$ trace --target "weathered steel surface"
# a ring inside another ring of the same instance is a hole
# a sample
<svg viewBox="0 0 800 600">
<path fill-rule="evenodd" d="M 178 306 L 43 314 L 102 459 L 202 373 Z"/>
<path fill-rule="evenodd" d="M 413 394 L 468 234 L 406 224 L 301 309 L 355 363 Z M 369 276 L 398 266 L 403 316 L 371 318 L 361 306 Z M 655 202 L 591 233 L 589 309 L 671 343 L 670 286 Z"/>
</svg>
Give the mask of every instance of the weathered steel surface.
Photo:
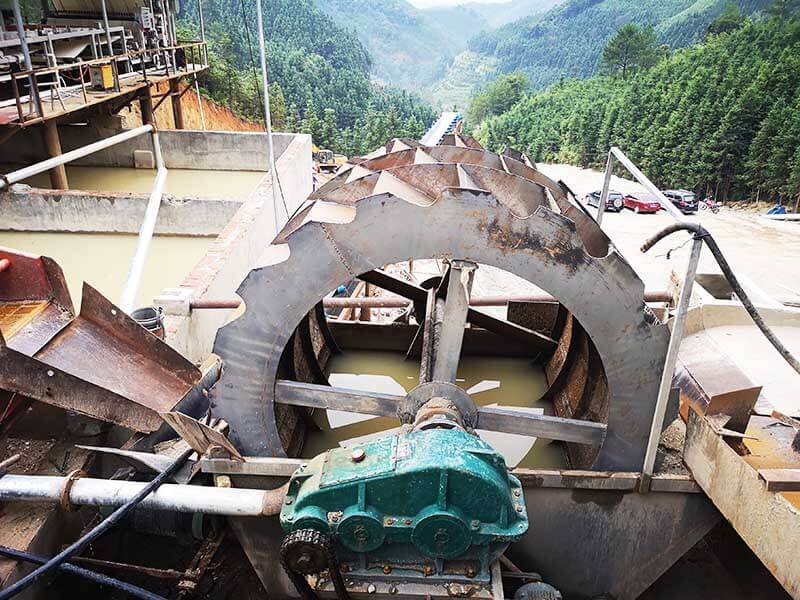
<svg viewBox="0 0 800 600">
<path fill-rule="evenodd" d="M 796 552 L 800 545 L 800 493 L 794 492 L 777 493 L 770 491 L 759 477 L 757 469 L 769 467 L 778 468 L 800 468 L 800 455 L 791 449 L 792 436 L 783 435 L 788 428 L 774 425 L 775 421 L 768 417 L 752 416 L 748 432 L 759 440 L 743 442 L 752 454 L 741 457 L 712 427 L 705 418 L 694 410 L 688 412 L 687 434 L 684 451 L 684 460 L 699 485 L 750 548 L 793 598 L 800 599 L 800 553 Z"/>
<path fill-rule="evenodd" d="M 533 481 L 520 472 L 527 505 L 536 509 L 528 535 L 508 549 L 507 556 L 517 565 L 534 566 L 544 580 L 558 588 L 565 598 L 614 598 L 618 600 L 635 600 L 682 556 L 710 531 L 719 520 L 719 514 L 704 494 L 667 491 L 642 494 L 632 491 L 630 486 L 636 482 L 637 474 L 617 475 L 602 482 L 596 478 L 563 476 L 569 483 L 563 487 L 540 487 L 536 484 L 541 476 L 547 482 L 548 476 L 533 475 Z M 669 489 L 678 484 L 671 482 L 658 484 Z M 680 486 L 692 484 L 683 479 Z"/>
<path fill-rule="evenodd" d="M 437 182 L 444 186 L 452 180 L 446 165 L 417 164 L 383 171 L 379 176 L 402 174 L 392 193 L 374 193 L 369 186 L 359 188 L 360 199 L 346 202 L 353 210 L 348 219 L 337 218 L 327 222 L 306 217 L 301 225 L 278 236 L 290 249 L 284 261 L 251 272 L 238 290 L 248 308 L 242 316 L 219 331 L 214 351 L 225 360 L 226 368 L 211 397 L 215 410 L 231 424 L 233 439 L 246 454 L 283 456 L 284 450 L 275 420 L 275 381 L 279 359 L 298 322 L 327 293 L 341 283 L 373 269 L 413 257 L 450 257 L 486 264 L 517 274 L 553 294 L 580 323 L 594 343 L 608 382 L 608 428 L 606 438 L 593 467 L 626 470 L 640 469 L 669 332 L 645 309 L 643 285 L 628 264 L 614 251 L 600 258 L 587 251 L 574 221 L 553 211 L 550 201 L 522 219 L 502 198 L 484 191 L 427 187 Z M 355 198 L 344 190 L 360 181 L 358 177 L 333 192 Z M 411 174 L 418 175 L 424 183 L 420 189 Z M 419 202 L 420 197 L 431 198 L 429 203 Z M 519 176 L 505 175 L 507 182 Z"/>
<path fill-rule="evenodd" d="M 32 357 L 4 344 L 0 344 L 0 387 L 41 401 L 140 431 L 153 432 L 162 424 L 158 413 L 169 411 L 190 392 L 201 379 L 200 371 L 182 356 L 147 331 L 89 286 L 85 284 L 80 315 L 65 325 Z"/>
<path fill-rule="evenodd" d="M 753 383 L 725 354 L 706 332 L 700 332 L 686 338 L 681 346 L 672 385 L 681 389 L 680 414 L 687 421 L 689 412 L 693 408 L 706 415 L 723 414 L 731 417 L 725 427 L 743 433 L 748 425 L 751 413 L 759 397 L 762 387 Z"/>
</svg>

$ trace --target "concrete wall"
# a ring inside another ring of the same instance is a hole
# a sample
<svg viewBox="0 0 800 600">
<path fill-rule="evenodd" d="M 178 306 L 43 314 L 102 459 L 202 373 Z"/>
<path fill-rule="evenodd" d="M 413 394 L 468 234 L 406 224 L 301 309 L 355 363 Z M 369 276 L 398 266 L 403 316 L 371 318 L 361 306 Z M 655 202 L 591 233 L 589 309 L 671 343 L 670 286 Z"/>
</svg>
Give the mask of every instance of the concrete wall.
<svg viewBox="0 0 800 600">
<path fill-rule="evenodd" d="M 242 206 L 215 241 L 207 254 L 186 278 L 179 288 L 167 289 L 155 300 L 155 304 L 163 307 L 166 314 L 166 340 L 196 364 L 210 355 L 217 330 L 231 317 L 231 310 L 200 310 L 189 312 L 188 305 L 192 299 L 226 299 L 235 297 L 238 286 L 270 244 L 276 231 L 273 205 L 271 177 L 267 173 L 254 193 Z M 312 175 L 311 138 L 307 135 L 296 135 L 276 164 L 289 215 L 293 213 L 312 191 L 313 182 Z M 281 227 L 287 218 L 280 201 L 279 218 Z"/>
<path fill-rule="evenodd" d="M 159 131 L 160 144 L 167 168 L 213 170 L 236 170 L 267 171 L 269 167 L 269 155 L 266 132 L 230 132 L 175 130 Z M 0 146 L 0 162 L 16 164 L 31 164 L 47 158 L 41 128 L 34 127 L 17 133 L 9 142 Z M 137 150 L 153 151 L 150 135 L 144 135 L 76 161 L 70 164 L 93 166 L 135 167 L 133 153 Z M 117 129 L 85 125 L 67 125 L 59 127 L 62 149 L 66 152 L 121 132 Z M 294 134 L 276 133 L 273 138 L 276 156 L 280 157 L 294 139 Z"/>
<path fill-rule="evenodd" d="M 149 197 L 145 195 L 101 192 L 42 190 L 16 184 L 10 192 L 0 194 L 0 213 L 3 217 L 0 226 L 1 230 L 22 231 L 117 233 L 137 234 L 141 226 Z M 167 196 L 162 200 L 155 231 L 156 235 L 217 236 L 244 203 L 240 200 L 222 199 L 177 198 Z"/>
</svg>

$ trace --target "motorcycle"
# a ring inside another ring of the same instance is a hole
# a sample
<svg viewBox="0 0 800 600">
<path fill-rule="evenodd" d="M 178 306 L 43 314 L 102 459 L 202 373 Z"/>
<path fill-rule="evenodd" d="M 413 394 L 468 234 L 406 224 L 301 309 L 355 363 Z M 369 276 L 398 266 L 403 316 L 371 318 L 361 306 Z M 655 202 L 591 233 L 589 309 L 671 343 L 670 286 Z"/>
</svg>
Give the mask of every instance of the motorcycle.
<svg viewBox="0 0 800 600">
<path fill-rule="evenodd" d="M 715 202 L 712 198 L 707 198 L 700 201 L 699 204 L 700 210 L 710 210 L 714 215 L 720 212 L 721 202 Z"/>
</svg>

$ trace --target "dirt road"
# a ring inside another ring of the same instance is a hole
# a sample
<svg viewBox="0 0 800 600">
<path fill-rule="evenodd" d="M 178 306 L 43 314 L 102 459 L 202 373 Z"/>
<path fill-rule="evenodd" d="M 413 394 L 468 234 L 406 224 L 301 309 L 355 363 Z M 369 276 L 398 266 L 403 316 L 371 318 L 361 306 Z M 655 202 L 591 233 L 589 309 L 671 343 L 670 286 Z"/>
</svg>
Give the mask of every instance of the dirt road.
<svg viewBox="0 0 800 600">
<path fill-rule="evenodd" d="M 702 223 L 712 234 L 739 277 L 750 282 L 777 300 L 789 300 L 800 302 L 800 223 L 766 221 L 754 215 L 723 208 L 718 215 L 705 210 L 686 218 Z M 639 250 L 641 243 L 660 229 L 673 222 L 672 217 L 663 211 L 655 215 L 637 214 L 624 209 L 621 213 L 609 213 L 604 216 L 603 227 L 616 246 L 642 277 L 648 289 L 665 289 L 671 270 L 683 275 L 690 248 L 689 243 L 671 253 L 668 260 L 666 252 L 687 240 L 687 235 L 675 234 L 643 255 Z M 539 168 L 550 177 L 563 180 L 581 200 L 588 192 L 602 189 L 603 173 L 571 166 L 539 164 Z M 642 189 L 637 183 L 613 176 L 612 189 L 625 193 Z M 706 248 L 701 257 L 699 273 L 719 273 L 716 263 Z"/>
</svg>

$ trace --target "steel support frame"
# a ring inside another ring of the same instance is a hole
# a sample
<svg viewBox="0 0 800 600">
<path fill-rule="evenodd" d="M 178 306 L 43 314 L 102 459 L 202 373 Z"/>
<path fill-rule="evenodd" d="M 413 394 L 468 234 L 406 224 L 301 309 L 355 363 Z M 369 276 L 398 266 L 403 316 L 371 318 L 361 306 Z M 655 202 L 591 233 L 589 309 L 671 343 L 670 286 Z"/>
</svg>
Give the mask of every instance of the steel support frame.
<svg viewBox="0 0 800 600">
<path fill-rule="evenodd" d="M 703 244 L 702 238 L 694 238 L 687 268 L 682 285 L 676 313 L 673 319 L 668 348 L 663 367 L 654 414 L 645 454 L 639 491 L 646 494 L 649 490 L 659 443 L 672 384 L 673 376 L 680 346 L 683 339 L 683 332 Z M 646 190 L 655 196 L 666 211 L 677 221 L 683 221 L 683 215 L 627 156 L 620 148 L 613 146 L 609 151 L 601 196 L 596 217 L 597 224 L 601 224 L 608 196 L 615 160 L 622 164 Z"/>
</svg>

